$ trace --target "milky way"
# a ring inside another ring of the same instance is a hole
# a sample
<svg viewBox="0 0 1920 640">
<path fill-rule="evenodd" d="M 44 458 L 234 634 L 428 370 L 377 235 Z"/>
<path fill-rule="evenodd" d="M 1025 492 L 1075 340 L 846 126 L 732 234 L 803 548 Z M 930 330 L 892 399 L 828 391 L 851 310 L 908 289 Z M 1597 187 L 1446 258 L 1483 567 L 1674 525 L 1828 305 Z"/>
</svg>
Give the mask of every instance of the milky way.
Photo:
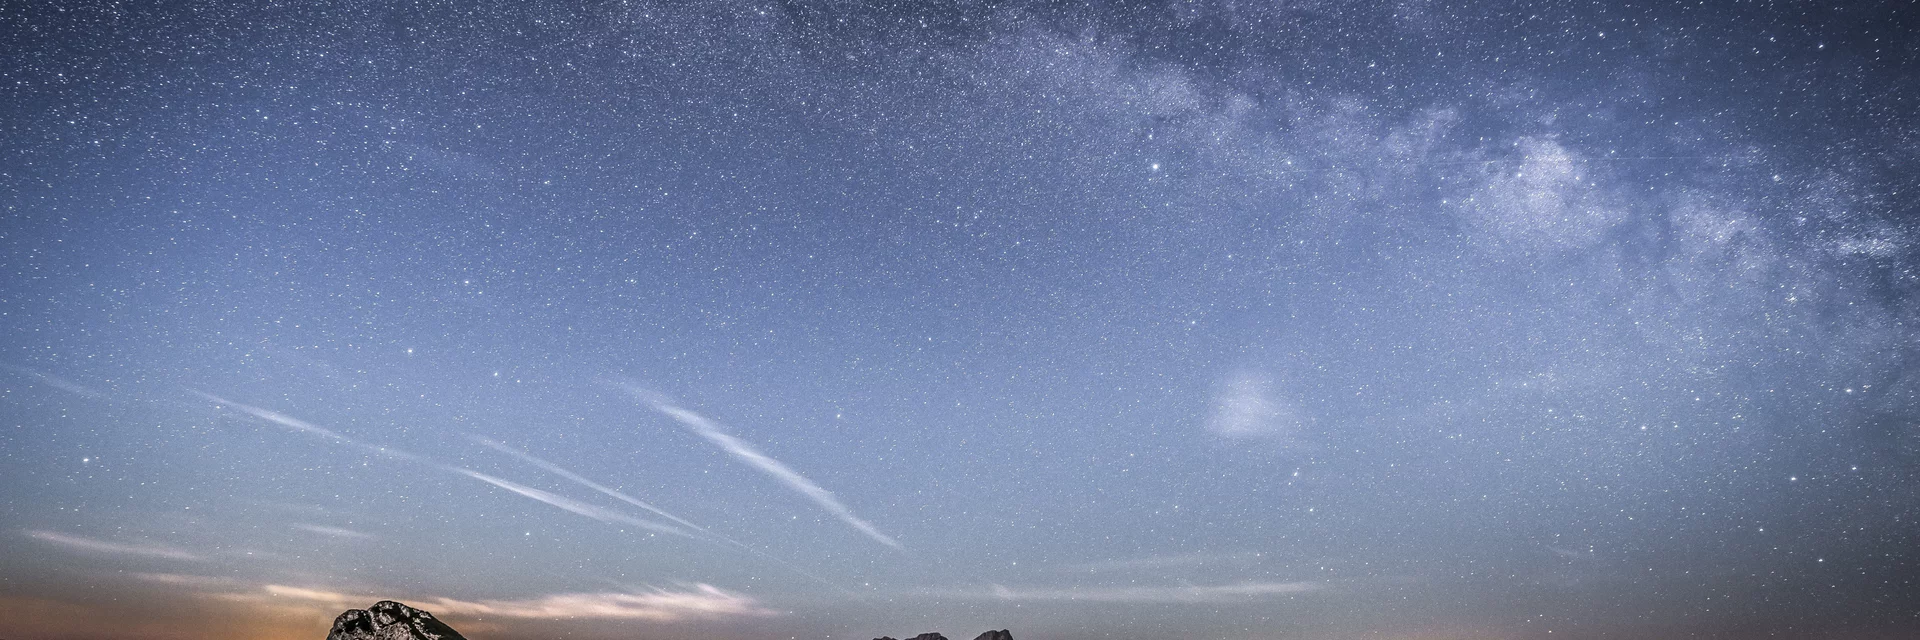
<svg viewBox="0 0 1920 640">
<path fill-rule="evenodd" d="M 564 3 L 20 4 L 0 11 L 0 451 L 0 638 L 319 638 L 337 612 L 391 597 L 431 610 L 475 638 L 846 638 L 1010 628 L 1021 638 L 1354 638 L 1901 637 L 1920 626 L 1920 448 L 1920 276 L 1920 42 L 1905 4 L 1458 3 L 1391 3 Z"/>
</svg>

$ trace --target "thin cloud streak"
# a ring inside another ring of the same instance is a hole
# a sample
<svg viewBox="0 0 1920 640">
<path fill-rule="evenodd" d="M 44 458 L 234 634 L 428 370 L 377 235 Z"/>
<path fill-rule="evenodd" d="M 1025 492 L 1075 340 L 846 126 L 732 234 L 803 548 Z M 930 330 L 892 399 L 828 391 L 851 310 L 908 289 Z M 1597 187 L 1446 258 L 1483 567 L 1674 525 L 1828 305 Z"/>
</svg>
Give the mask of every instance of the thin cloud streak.
<svg viewBox="0 0 1920 640">
<path fill-rule="evenodd" d="M 616 619 L 658 622 L 768 616 L 778 614 L 749 596 L 703 583 L 696 583 L 677 590 L 656 588 L 630 592 L 565 593 L 525 599 L 463 600 L 441 597 L 410 597 L 408 602 L 441 615 L 538 619 Z M 267 583 L 256 590 L 210 594 L 224 600 L 250 602 L 299 600 L 320 603 L 329 607 L 358 606 L 376 598 L 366 595 Z"/>
<path fill-rule="evenodd" d="M 1242 553 L 1199 553 L 1110 560 L 1070 565 L 1062 568 L 1071 571 L 1096 572 L 1114 572 L 1177 568 L 1188 568 L 1229 563 L 1240 565 L 1256 564 L 1264 558 L 1264 554 L 1256 552 L 1244 552 Z"/>
<path fill-rule="evenodd" d="M 807 578 L 840 591 L 856 599 L 863 599 L 859 594 L 793 564 L 748 545 L 690 522 L 610 488 L 598 484 L 545 460 L 517 450 L 495 441 L 477 436 L 471 436 L 475 442 L 513 456 L 524 461 L 603 493 L 653 512 L 720 542 L 736 547 L 755 556 L 774 563 Z"/>
<path fill-rule="evenodd" d="M 279 425 L 334 441 L 365 446 L 335 431 L 276 412 L 266 409 L 232 401 L 212 394 L 189 389 L 195 394 L 225 407 L 231 407 L 256 417 Z"/>
<path fill-rule="evenodd" d="M 90 552 L 148 557 L 187 561 L 201 561 L 205 558 L 190 552 L 166 546 L 120 543 L 69 535 L 51 531 L 39 530 L 29 530 L 24 533 L 30 537 L 72 549 Z"/>
<path fill-rule="evenodd" d="M 696 413 L 671 404 L 659 395 L 628 385 L 627 390 L 648 403 L 656 410 L 670 417 L 748 465 L 756 468 L 810 499 L 822 508 L 872 539 L 894 549 L 905 550 L 901 544 L 855 514 L 831 493 L 780 462 L 760 452 L 750 444 L 729 434 L 719 425 Z"/>
<path fill-rule="evenodd" d="M 1244 602 L 1316 591 L 1322 588 L 1317 582 L 1244 582 L 1230 585 L 1198 586 L 1191 585 L 1160 587 L 1145 586 L 1062 588 L 1012 588 L 996 584 L 987 589 L 952 592 L 941 592 L 941 596 L 1014 601 L 1067 601 L 1117 603 L 1220 604 Z"/>
<path fill-rule="evenodd" d="M 535 599 L 468 601 L 439 599 L 431 607 L 456 615 L 491 616 L 544 619 L 589 618 L 641 620 L 659 622 L 751 616 L 770 616 L 777 612 L 759 606 L 753 598 L 705 584 L 696 584 L 689 590 L 674 591 L 659 589 L 635 593 L 579 593 L 551 595 Z"/>
<path fill-rule="evenodd" d="M 694 525 L 683 519 L 677 515 L 673 515 L 654 505 L 650 505 L 643 502 L 607 486 L 602 486 L 597 482 L 580 477 L 577 473 L 573 473 L 554 463 L 550 463 L 535 455 L 529 454 L 520 451 L 495 441 L 481 436 L 472 436 L 472 440 L 502 454 L 512 455 L 520 460 L 545 470 L 564 479 L 572 480 L 597 491 L 632 505 L 658 513 L 662 517 L 691 529 L 696 530 L 719 542 L 725 542 L 744 552 L 755 555 L 761 559 L 765 559 L 790 571 L 815 582 L 819 582 L 846 594 L 860 601 L 860 594 L 856 594 L 844 586 L 840 586 L 827 578 L 818 577 L 809 571 L 779 557 L 761 552 L 752 546 L 748 546 L 743 542 L 729 538 L 699 525 Z"/>
<path fill-rule="evenodd" d="M 245 584 L 244 581 L 228 577 L 217 577 L 182 574 L 137 572 L 125 574 L 129 577 L 142 581 L 169 585 L 179 587 L 205 589 L 231 588 Z"/>
<path fill-rule="evenodd" d="M 36 379 L 49 386 L 84 397 L 97 399 L 106 397 L 105 393 L 70 380 L 29 368 L 10 364 L 0 366 L 16 372 Z"/>
<path fill-rule="evenodd" d="M 221 397 L 191 389 L 195 394 L 224 406 L 231 407 L 264 420 L 335 442 L 375 452 L 386 456 L 418 463 L 429 468 L 470 477 L 509 491 L 568 511 L 604 522 L 626 524 L 653 531 L 693 538 L 690 533 L 673 526 L 639 518 L 622 513 L 463 468 L 439 463 L 405 451 L 368 444 L 343 435 L 329 429 L 270 410 L 232 401 Z"/>
<path fill-rule="evenodd" d="M 274 411 L 233 401 L 209 393 L 188 389 L 193 393 L 223 406 L 236 409 L 253 416 L 294 430 L 358 448 L 384 456 L 429 464 L 439 466 L 409 452 L 366 443 L 349 437 L 332 430 Z"/>
<path fill-rule="evenodd" d="M 377 537 L 371 534 L 339 527 L 302 523 L 295 523 L 292 527 L 301 530 L 331 537 L 369 540 Z"/>
<path fill-rule="evenodd" d="M 471 439 L 477 443 L 509 455 L 566 479 L 637 507 L 641 508 L 693 530 L 705 532 L 705 529 L 666 511 L 619 491 L 597 483 L 545 460 L 484 437 L 472 436 Z"/>
<path fill-rule="evenodd" d="M 463 468 L 455 468 L 456 472 L 509 491 L 573 513 L 605 522 L 626 524 L 658 532 L 692 538 L 693 534 L 673 526 L 639 518 L 608 509 Z"/>
</svg>

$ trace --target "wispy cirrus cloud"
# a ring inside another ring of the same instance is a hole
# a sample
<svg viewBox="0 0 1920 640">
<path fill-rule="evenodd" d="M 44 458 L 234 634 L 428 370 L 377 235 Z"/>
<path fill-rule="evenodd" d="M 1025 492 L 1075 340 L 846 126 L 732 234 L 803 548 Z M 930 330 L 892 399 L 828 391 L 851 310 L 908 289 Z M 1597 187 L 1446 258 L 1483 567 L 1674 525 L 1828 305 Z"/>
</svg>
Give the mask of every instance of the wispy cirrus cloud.
<svg viewBox="0 0 1920 640">
<path fill-rule="evenodd" d="M 576 500 L 463 468 L 455 468 L 455 472 L 487 483 L 516 494 L 536 500 L 573 513 L 609 523 L 626 524 L 657 532 L 688 537 L 694 537 L 689 532 L 666 524 L 638 518 L 627 514 Z"/>
<path fill-rule="evenodd" d="M 664 414 L 744 463 L 773 478 L 809 499 L 826 511 L 875 541 L 895 549 L 904 549 L 903 545 L 854 513 L 831 492 L 825 489 L 779 461 L 761 452 L 754 446 L 730 434 L 719 424 L 697 413 L 672 404 L 664 396 L 633 385 L 619 385 L 660 413 Z"/>
<path fill-rule="evenodd" d="M 27 536 L 73 550 L 94 553 L 147 557 L 186 561 L 200 561 L 205 559 L 201 556 L 188 551 L 168 546 L 152 544 L 108 541 L 44 530 L 28 530 L 24 532 Z"/>
<path fill-rule="evenodd" d="M 735 547 L 858 599 L 858 594 L 792 563 L 771 555 L 756 548 L 700 526 L 621 492 L 588 479 L 548 461 L 483 437 L 471 436 L 474 441 L 597 491 L 654 513 L 719 542 Z"/>
<path fill-rule="evenodd" d="M 246 582 L 236 578 L 185 574 L 141 572 L 125 574 L 130 577 L 147 582 L 204 590 L 227 589 L 247 586 Z"/>
<path fill-rule="evenodd" d="M 1045 587 L 1038 588 L 1010 587 L 996 584 L 983 588 L 939 592 L 940 596 L 973 599 L 992 599 L 1012 601 L 1065 601 L 1113 603 L 1222 604 L 1253 601 L 1316 591 L 1323 587 L 1315 582 L 1243 582 L 1223 585 Z"/>
<path fill-rule="evenodd" d="M 593 618 L 634 619 L 661 622 L 700 619 L 775 615 L 775 611 L 761 607 L 754 598 L 706 584 L 696 584 L 679 590 L 659 589 L 630 593 L 616 592 L 558 594 L 531 599 L 467 601 L 440 599 L 431 605 L 455 614 L 551 619 L 556 618 Z"/>
<path fill-rule="evenodd" d="M 320 437 L 327 440 L 351 446 L 383 456 L 418 462 L 426 462 L 422 457 L 405 451 L 363 442 L 330 429 L 271 410 L 233 401 L 211 394 L 195 390 L 188 390 L 195 394 L 225 407 L 230 407 L 263 420 L 297 431 Z"/>
<path fill-rule="evenodd" d="M 35 379 L 51 387 L 88 398 L 104 398 L 107 394 L 103 392 L 64 378 L 30 368 L 8 364 L 0 364 L 0 368 L 4 368 Z"/>
<path fill-rule="evenodd" d="M 368 533 L 340 527 L 303 523 L 296 523 L 290 526 L 296 529 L 331 537 L 352 539 L 369 540 L 377 537 Z"/>
<path fill-rule="evenodd" d="M 1261 562 L 1267 555 L 1259 552 L 1244 552 L 1240 553 L 1195 553 L 1106 560 L 1063 566 L 1063 570 L 1089 572 L 1117 572 L 1210 566 L 1229 564 L 1236 565 L 1248 565 Z"/>
<path fill-rule="evenodd" d="M 519 599 L 466 600 L 442 597 L 408 597 L 407 602 L 437 614 L 534 619 L 614 619 L 662 622 L 768 616 L 778 614 L 750 596 L 703 583 L 696 583 L 675 589 L 657 588 L 628 592 L 563 593 Z M 334 608 L 361 606 L 387 597 L 277 584 L 264 584 L 256 589 L 210 594 L 220 599 L 248 602 L 270 602 L 282 604 L 289 600 L 319 603 Z"/>
<path fill-rule="evenodd" d="M 472 440 L 479 444 L 509 455 L 588 488 L 648 511 L 695 531 L 706 531 L 703 528 L 664 510 L 617 490 L 600 484 L 570 471 L 548 461 L 484 437 L 472 436 Z"/>
<path fill-rule="evenodd" d="M 192 391 L 197 395 L 227 407 L 234 408 L 253 416 L 291 429 L 393 458 L 416 463 L 427 468 L 462 475 L 555 507 L 604 522 L 626 524 L 657 532 L 690 537 L 689 533 L 677 527 L 636 517 L 611 509 L 587 503 L 464 468 L 436 462 L 405 451 L 362 442 L 327 428 L 270 410 L 237 402 L 199 391 Z"/>
</svg>

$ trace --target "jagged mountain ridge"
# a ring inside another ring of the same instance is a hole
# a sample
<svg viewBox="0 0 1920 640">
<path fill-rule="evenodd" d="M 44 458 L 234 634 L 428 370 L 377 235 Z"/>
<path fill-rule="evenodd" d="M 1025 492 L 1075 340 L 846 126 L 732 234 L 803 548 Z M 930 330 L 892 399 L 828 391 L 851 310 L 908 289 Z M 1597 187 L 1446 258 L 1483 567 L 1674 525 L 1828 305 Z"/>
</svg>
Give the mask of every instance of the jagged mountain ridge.
<svg viewBox="0 0 1920 640">
<path fill-rule="evenodd" d="M 991 630 L 984 632 L 975 638 L 975 640 L 1013 640 L 1009 630 L 1001 629 L 1003 630 Z M 940 633 L 928 632 L 930 633 L 923 633 L 907 640 L 948 640 Z M 883 636 L 874 640 L 896 640 L 888 636 Z"/>
<path fill-rule="evenodd" d="M 466 640 L 463 636 L 428 612 L 394 601 L 381 601 L 366 609 L 350 609 L 336 618 L 326 640 Z"/>
</svg>

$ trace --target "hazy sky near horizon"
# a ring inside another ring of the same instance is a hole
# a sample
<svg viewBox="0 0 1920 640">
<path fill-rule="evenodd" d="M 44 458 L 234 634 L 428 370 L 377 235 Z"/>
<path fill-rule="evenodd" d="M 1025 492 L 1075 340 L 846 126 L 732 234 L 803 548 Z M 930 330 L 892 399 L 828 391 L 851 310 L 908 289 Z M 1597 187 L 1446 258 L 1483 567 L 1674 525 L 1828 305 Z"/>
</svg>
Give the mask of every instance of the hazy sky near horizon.
<svg viewBox="0 0 1920 640">
<path fill-rule="evenodd" d="M 1920 623 L 1920 397 L 1919 351 L 1920 44 L 1906 3 L 1439 2 L 704 2 L 14 4 L 0 12 L 0 344 L 0 638 L 316 638 L 338 611 L 390 597 L 439 613 L 473 638 L 847 638 L 1011 628 L 1017 638 L 1300 638 L 1901 637 Z"/>
</svg>

